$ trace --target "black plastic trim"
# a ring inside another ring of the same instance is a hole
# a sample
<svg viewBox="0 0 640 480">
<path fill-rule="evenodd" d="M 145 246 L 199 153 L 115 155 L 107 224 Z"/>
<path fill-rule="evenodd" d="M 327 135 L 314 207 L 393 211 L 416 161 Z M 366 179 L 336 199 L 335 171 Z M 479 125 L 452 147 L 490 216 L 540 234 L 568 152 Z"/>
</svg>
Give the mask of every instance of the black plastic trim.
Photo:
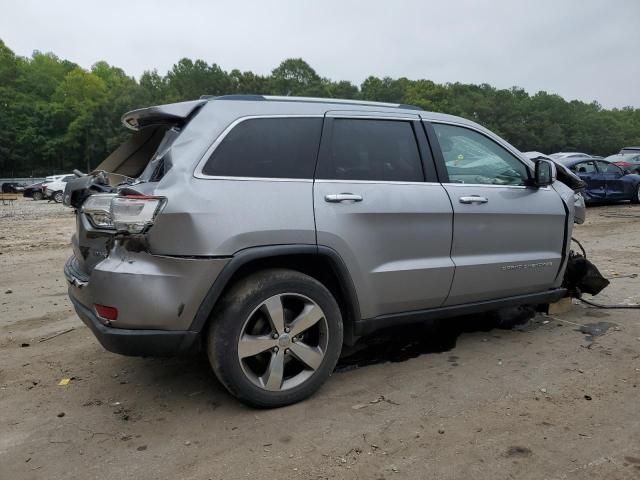
<svg viewBox="0 0 640 480">
<path fill-rule="evenodd" d="M 562 259 L 559 266 L 558 271 L 556 275 L 555 280 L 557 282 L 559 276 L 563 270 L 569 257 L 569 253 L 568 251 L 570 240 L 569 230 L 570 226 L 570 214 L 568 206 L 565 201 L 559 193 L 558 195 L 564 208 L 565 214 L 564 229 L 564 233 L 562 251 Z"/>
<path fill-rule="evenodd" d="M 438 181 L 438 176 L 436 166 L 430 146 L 423 127 L 419 124 L 423 122 L 417 120 L 412 122 L 415 136 L 417 141 L 418 147 L 422 161 L 425 181 L 433 183 Z"/>
<path fill-rule="evenodd" d="M 153 356 L 157 357 L 172 356 L 197 351 L 200 345 L 200 336 L 198 332 L 190 331 L 146 330 L 112 328 L 105 325 L 101 322 L 92 310 L 81 303 L 73 296 L 70 287 L 69 295 L 78 316 L 91 330 L 100 343 L 105 349 L 114 353 L 130 356 Z"/>
<path fill-rule="evenodd" d="M 248 248 L 235 254 L 223 269 L 210 288 L 199 308 L 190 327 L 190 331 L 201 332 L 205 326 L 220 296 L 228 284 L 230 280 L 240 267 L 250 262 L 277 256 L 306 255 L 315 255 L 327 257 L 330 261 L 335 273 L 340 280 L 343 291 L 346 296 L 346 302 L 354 322 L 361 318 L 356 291 L 346 266 L 337 252 L 327 247 L 308 244 L 291 244 L 289 245 L 274 245 Z"/>
<path fill-rule="evenodd" d="M 360 336 L 368 334 L 383 328 L 404 324 L 419 323 L 431 320 L 440 319 L 471 314 L 519 305 L 536 305 L 554 302 L 567 295 L 567 289 L 559 288 L 547 291 L 498 299 L 453 306 L 441 307 L 432 309 L 384 315 L 368 319 L 363 319 L 355 322 L 354 334 Z"/>
<path fill-rule="evenodd" d="M 449 178 L 445 162 L 434 127 L 431 123 L 423 119 L 422 122 L 424 129 L 432 154 L 439 183 L 449 183 Z"/>
</svg>

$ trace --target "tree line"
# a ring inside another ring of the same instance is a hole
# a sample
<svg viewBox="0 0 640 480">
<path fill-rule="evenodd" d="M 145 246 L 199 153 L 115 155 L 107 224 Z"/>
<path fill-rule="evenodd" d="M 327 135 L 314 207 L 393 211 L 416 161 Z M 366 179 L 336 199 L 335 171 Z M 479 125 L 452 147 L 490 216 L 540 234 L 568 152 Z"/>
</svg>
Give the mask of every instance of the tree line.
<svg viewBox="0 0 640 480">
<path fill-rule="evenodd" d="M 437 83 L 426 79 L 417 80 L 369 77 L 359 86 L 347 81 L 335 81 L 322 77 L 302 59 L 286 59 L 267 76 L 237 69 L 226 71 L 216 64 L 200 60 L 180 59 L 164 76 L 156 71 L 145 71 L 138 80 L 120 69 L 101 60 L 87 70 L 52 53 L 35 52 L 29 57 L 18 56 L 0 40 L 0 177 L 41 176 L 93 168 L 130 134 L 120 124 L 120 116 L 130 109 L 199 98 L 202 94 L 218 95 L 243 93 L 346 98 L 410 104 L 429 110 L 461 116 L 480 123 L 506 139 L 522 151 L 536 150 L 548 153 L 559 151 L 582 151 L 603 155 L 615 154 L 623 145 L 640 145 L 640 108 L 605 109 L 596 102 L 568 101 L 557 95 L 541 91 L 531 95 L 521 88 L 499 89 L 487 84 Z"/>
</svg>

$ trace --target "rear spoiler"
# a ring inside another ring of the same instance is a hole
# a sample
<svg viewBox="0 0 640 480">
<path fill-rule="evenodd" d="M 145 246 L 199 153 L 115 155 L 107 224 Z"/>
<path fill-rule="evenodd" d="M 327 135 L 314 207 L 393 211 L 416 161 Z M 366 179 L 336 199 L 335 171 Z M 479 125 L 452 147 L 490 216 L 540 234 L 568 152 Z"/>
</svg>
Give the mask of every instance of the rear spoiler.
<svg viewBox="0 0 640 480">
<path fill-rule="evenodd" d="M 206 99 L 197 100 L 156 106 L 134 110 L 126 113 L 122 118 L 123 124 L 128 128 L 135 131 L 150 125 L 164 125 L 168 124 L 175 125 L 180 125 L 196 110 L 206 103 Z"/>
</svg>

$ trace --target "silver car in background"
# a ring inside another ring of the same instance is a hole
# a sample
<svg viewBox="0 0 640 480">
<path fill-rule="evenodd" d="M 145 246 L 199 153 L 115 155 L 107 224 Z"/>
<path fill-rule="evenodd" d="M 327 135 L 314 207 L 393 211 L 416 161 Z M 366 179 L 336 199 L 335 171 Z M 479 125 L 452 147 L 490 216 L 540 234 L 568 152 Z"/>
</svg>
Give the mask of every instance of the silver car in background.
<svg viewBox="0 0 640 480">
<path fill-rule="evenodd" d="M 315 392 L 334 370 L 343 346 L 379 328 L 514 306 L 547 304 L 566 295 L 563 281 L 575 213 L 574 190 L 556 179 L 555 165 L 547 159 L 531 160 L 496 135 L 469 120 L 404 105 L 339 100 L 248 95 L 216 97 L 131 111 L 122 120 L 134 134 L 91 174 L 68 182 L 63 202 L 76 209 L 77 229 L 72 241 L 73 254 L 64 267 L 71 299 L 77 312 L 107 350 L 128 355 L 173 355 L 203 347 L 218 378 L 233 395 L 250 406 L 273 407 L 300 401 Z"/>
</svg>

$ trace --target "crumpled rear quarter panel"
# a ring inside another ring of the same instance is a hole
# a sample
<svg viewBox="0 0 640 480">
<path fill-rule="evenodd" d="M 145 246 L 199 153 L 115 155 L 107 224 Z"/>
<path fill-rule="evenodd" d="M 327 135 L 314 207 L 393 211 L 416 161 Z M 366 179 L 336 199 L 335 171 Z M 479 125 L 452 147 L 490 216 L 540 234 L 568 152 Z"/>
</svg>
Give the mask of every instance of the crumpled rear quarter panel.
<svg viewBox="0 0 640 480">
<path fill-rule="evenodd" d="M 86 306 L 91 307 L 95 304 L 114 306 L 118 309 L 118 320 L 111 323 L 114 328 L 176 330 L 188 330 L 203 299 L 215 279 L 227 263 L 229 259 L 201 259 L 179 258 L 154 255 L 144 252 L 135 253 L 126 250 L 121 246 L 115 246 L 107 258 L 94 268 L 88 285 L 82 289 L 74 288 L 73 295 Z"/>
</svg>

